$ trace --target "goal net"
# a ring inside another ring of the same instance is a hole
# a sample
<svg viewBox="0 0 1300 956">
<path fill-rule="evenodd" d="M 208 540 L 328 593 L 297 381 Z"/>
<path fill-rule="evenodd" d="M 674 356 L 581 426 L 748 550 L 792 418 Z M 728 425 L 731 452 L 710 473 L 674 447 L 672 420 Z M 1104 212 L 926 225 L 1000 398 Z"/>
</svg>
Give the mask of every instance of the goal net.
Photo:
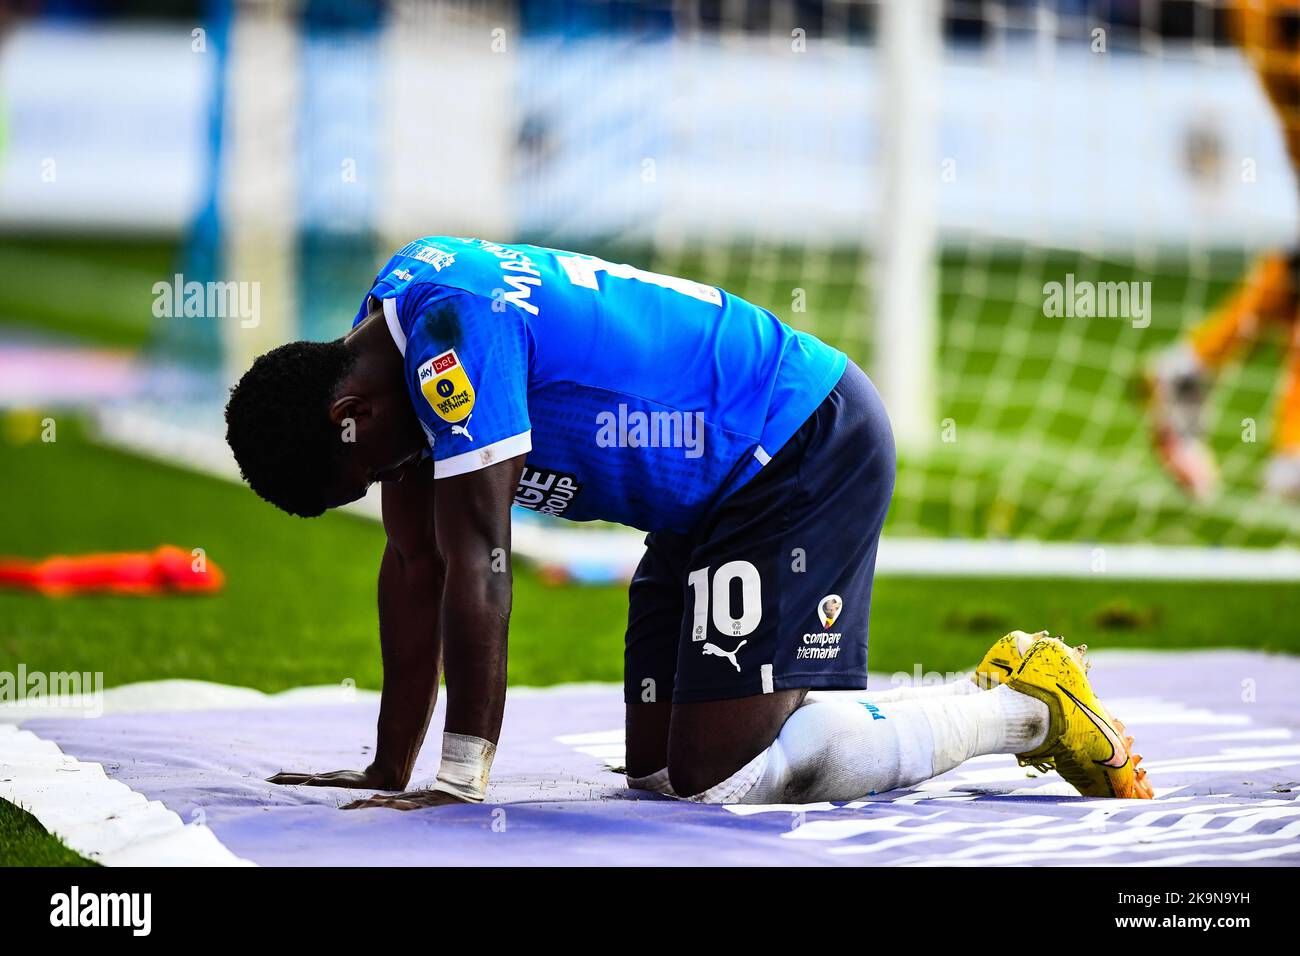
<svg viewBox="0 0 1300 956">
<path fill-rule="evenodd" d="M 276 322 L 254 335 L 234 332 L 218 345 L 229 377 L 271 338 L 339 335 L 376 265 L 413 235 L 455 233 L 562 246 L 721 286 L 842 348 L 882 386 L 900 442 L 900 468 L 887 537 L 934 541 L 940 567 L 946 541 L 1263 548 L 1300 544 L 1300 507 L 1261 492 L 1286 379 L 1288 322 L 1265 326 L 1219 371 L 1206 407 L 1207 439 L 1222 466 L 1222 490 L 1207 501 L 1192 501 L 1164 475 L 1152 450 L 1139 384 L 1145 367 L 1220 306 L 1258 255 L 1296 243 L 1298 191 L 1278 116 L 1235 37 L 1226 0 L 655 0 L 643 2 L 422 3 L 394 0 L 368 22 L 338 22 L 285 3 L 230 3 L 213 235 L 226 268 L 267 275 Z M 637 542 L 529 525 L 521 541 L 561 563 L 623 567 Z"/>
</svg>

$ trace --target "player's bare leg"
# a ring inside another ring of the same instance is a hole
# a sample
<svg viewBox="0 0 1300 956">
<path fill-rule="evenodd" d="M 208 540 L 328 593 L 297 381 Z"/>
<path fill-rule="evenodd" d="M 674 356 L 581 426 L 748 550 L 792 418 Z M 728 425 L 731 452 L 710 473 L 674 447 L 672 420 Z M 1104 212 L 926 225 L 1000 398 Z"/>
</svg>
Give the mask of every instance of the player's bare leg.
<svg viewBox="0 0 1300 956">
<path fill-rule="evenodd" d="M 628 788 L 669 794 L 673 793 L 668 780 L 668 744 L 672 707 L 671 701 L 630 703 L 625 706 L 625 763 Z"/>
<path fill-rule="evenodd" d="M 671 701 L 678 633 L 684 609 L 680 585 L 664 568 L 673 564 L 676 539 L 664 535 L 651 542 L 629 586 L 629 633 L 660 644 L 661 666 L 656 669 L 643 668 L 634 653 L 625 664 L 631 679 L 625 694 L 625 771 L 629 788 L 672 795 L 668 779 L 668 739 L 672 710 Z"/>
</svg>

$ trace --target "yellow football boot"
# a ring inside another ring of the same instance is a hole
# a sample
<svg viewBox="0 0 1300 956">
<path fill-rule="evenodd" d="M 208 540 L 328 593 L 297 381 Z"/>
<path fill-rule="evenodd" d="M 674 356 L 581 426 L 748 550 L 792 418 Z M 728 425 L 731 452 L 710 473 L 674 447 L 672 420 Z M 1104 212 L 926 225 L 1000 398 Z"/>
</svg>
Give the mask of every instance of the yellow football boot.
<svg viewBox="0 0 1300 956">
<path fill-rule="evenodd" d="M 1133 740 L 1125 734 L 1123 725 L 1111 717 L 1089 685 L 1085 668 L 1076 653 L 1056 638 L 1044 637 L 1035 641 L 1007 684 L 1013 689 L 1042 701 L 1048 708 L 1050 721 L 1045 743 L 1034 751 L 1017 755 L 1021 764 L 1054 769 L 1084 796 L 1151 799 L 1154 794 L 1144 771 L 1138 767 L 1142 757 L 1131 752 Z"/>
<path fill-rule="evenodd" d="M 1023 658 L 1035 641 L 1049 636 L 1049 632 L 1045 630 L 1032 634 L 1016 629 L 1000 638 L 990 649 L 977 666 L 970 679 L 983 689 L 991 689 L 1009 680 L 1021 664 Z M 1082 643 L 1071 651 L 1087 671 L 1091 664 L 1086 659 L 1087 645 Z"/>
<path fill-rule="evenodd" d="M 1024 655 L 1037 639 L 1048 636 L 1048 631 L 1042 631 L 1032 635 L 1020 630 L 1013 630 L 995 642 L 977 666 L 970 679 L 983 689 L 991 689 L 1008 680 L 1018 668 Z"/>
</svg>

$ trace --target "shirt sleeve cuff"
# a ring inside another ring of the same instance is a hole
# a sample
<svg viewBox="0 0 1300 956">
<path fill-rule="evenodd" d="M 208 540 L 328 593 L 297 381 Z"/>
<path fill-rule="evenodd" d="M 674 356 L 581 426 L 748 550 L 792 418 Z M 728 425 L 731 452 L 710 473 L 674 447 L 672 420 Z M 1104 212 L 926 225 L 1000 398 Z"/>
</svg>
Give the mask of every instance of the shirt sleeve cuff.
<svg viewBox="0 0 1300 956">
<path fill-rule="evenodd" d="M 531 452 L 531 430 L 525 432 L 503 439 L 481 448 L 440 460 L 435 459 L 434 472 L 434 479 L 450 477 L 477 471 L 495 464 Z"/>
</svg>

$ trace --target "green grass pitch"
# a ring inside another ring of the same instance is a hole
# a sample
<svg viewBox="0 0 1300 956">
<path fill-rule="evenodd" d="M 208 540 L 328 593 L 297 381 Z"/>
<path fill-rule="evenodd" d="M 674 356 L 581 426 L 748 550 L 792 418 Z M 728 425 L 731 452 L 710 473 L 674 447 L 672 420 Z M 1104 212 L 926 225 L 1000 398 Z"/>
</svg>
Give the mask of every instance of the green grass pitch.
<svg viewBox="0 0 1300 956">
<path fill-rule="evenodd" d="M 15 866 L 82 867 L 99 865 L 87 860 L 65 846 L 61 840 L 47 832 L 37 819 L 25 810 L 13 804 L 0 800 L 0 867 Z"/>
</svg>

